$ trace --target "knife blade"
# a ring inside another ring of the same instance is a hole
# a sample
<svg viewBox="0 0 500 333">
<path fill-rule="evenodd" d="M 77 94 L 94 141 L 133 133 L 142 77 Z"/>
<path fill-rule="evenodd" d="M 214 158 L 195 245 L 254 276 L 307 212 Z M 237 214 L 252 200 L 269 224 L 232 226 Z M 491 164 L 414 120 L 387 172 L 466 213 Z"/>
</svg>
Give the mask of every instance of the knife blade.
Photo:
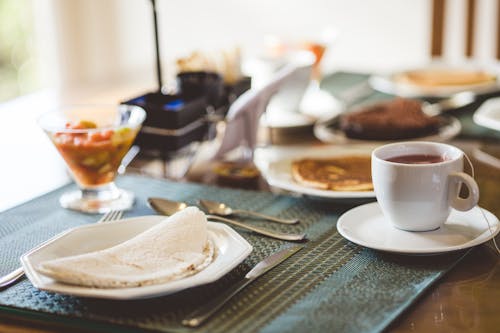
<svg viewBox="0 0 500 333">
<path fill-rule="evenodd" d="M 267 257 L 252 268 L 245 276 L 243 280 L 236 284 L 214 299 L 188 315 L 182 322 L 183 325 L 191 327 L 196 327 L 202 324 L 211 316 L 215 313 L 234 296 L 243 289 L 258 278 L 287 259 L 288 258 L 303 248 L 303 246 L 293 246 L 277 252 Z"/>
</svg>

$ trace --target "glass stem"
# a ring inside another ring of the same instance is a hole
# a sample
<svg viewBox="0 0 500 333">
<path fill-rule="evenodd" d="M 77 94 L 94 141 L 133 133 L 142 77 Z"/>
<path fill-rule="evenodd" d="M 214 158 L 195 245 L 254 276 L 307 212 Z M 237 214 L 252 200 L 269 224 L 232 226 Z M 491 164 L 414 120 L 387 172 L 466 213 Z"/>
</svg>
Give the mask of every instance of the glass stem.
<svg viewBox="0 0 500 333">
<path fill-rule="evenodd" d="M 108 200 L 112 200 L 117 198 L 120 196 L 120 192 L 114 183 L 112 182 L 98 187 L 92 188 L 81 188 L 82 193 L 82 197 L 87 199 Z"/>
</svg>

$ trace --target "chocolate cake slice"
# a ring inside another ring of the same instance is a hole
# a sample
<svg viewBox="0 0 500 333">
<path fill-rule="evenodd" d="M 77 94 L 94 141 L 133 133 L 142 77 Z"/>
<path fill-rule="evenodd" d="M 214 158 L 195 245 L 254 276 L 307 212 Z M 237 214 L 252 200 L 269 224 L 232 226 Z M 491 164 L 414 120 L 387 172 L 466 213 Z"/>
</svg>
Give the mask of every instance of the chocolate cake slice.
<svg viewBox="0 0 500 333">
<path fill-rule="evenodd" d="M 424 114 L 421 109 L 421 102 L 414 100 L 401 98 L 397 98 L 392 100 L 382 102 L 365 107 L 359 110 L 342 116 L 340 120 L 340 127 L 348 138 L 368 140 L 392 140 L 414 138 L 434 134 L 438 131 L 440 124 L 440 119 L 436 117 L 430 117 Z"/>
</svg>

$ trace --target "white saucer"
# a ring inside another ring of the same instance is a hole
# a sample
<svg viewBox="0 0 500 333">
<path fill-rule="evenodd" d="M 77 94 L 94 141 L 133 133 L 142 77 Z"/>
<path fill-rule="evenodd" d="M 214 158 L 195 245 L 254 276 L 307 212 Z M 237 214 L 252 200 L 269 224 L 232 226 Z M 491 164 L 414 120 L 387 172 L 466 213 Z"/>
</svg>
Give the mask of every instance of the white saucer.
<svg viewBox="0 0 500 333">
<path fill-rule="evenodd" d="M 500 226 L 498 218 L 487 210 L 482 209 L 490 224 L 490 229 L 478 206 L 467 212 L 461 212 L 453 210 L 444 226 L 434 231 L 418 232 L 411 232 L 398 229 L 385 219 L 378 203 L 376 202 L 356 207 L 346 212 L 338 219 L 337 226 L 338 232 L 345 238 L 359 245 L 373 249 L 382 251 L 409 254 L 434 254 L 464 249 L 481 244 L 493 238 L 500 230 Z"/>
<path fill-rule="evenodd" d="M 498 98 L 493 98 L 486 101 L 477 109 L 473 116 L 473 121 L 477 124 L 481 126 L 495 130 L 500 131 L 500 97 L 496 97 Z"/>
<path fill-rule="evenodd" d="M 337 99 L 330 93 L 313 84 L 310 84 L 303 97 L 300 104 L 299 109 L 302 114 L 312 117 L 315 121 L 327 119 L 331 118 L 341 113 L 345 108 L 342 102 Z"/>
</svg>

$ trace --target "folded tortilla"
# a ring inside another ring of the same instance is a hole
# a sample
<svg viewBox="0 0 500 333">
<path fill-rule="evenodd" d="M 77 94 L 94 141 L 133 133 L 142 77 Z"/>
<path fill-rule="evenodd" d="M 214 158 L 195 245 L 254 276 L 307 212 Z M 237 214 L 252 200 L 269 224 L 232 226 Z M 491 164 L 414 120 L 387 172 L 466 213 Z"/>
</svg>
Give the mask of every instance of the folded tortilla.
<svg viewBox="0 0 500 333">
<path fill-rule="evenodd" d="M 213 259 L 214 253 L 213 243 L 208 239 L 207 226 L 207 220 L 205 214 L 195 207 L 188 207 L 131 239 L 107 249 L 69 257 L 60 258 L 43 262 L 35 269 L 41 273 L 61 282 L 89 287 L 108 288 L 135 287 L 162 283 L 183 278 L 195 274 L 209 265 Z"/>
</svg>

